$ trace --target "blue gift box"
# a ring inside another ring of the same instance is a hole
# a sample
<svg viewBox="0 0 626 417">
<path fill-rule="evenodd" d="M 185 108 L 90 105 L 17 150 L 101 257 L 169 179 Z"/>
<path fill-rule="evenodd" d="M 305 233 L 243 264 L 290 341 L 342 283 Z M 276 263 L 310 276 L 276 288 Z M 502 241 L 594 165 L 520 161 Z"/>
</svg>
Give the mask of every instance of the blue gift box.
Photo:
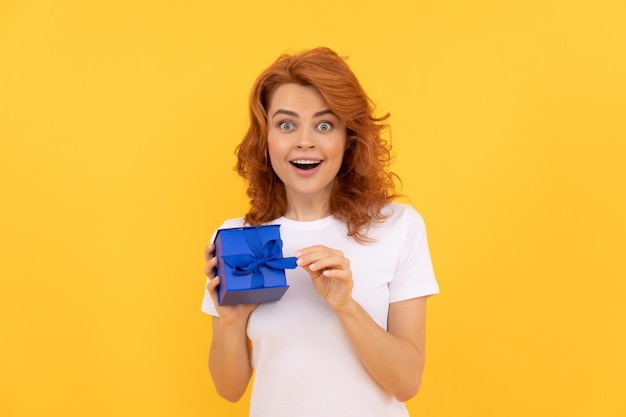
<svg viewBox="0 0 626 417">
<path fill-rule="evenodd" d="M 253 226 L 223 229 L 218 230 L 215 239 L 215 255 L 218 260 L 216 275 L 220 277 L 220 284 L 218 288 L 218 304 L 225 305 L 259 303 L 279 300 L 288 288 L 284 269 L 294 269 L 296 265 L 296 257 L 283 258 L 282 251 L 282 242 L 280 238 L 279 225 L 267 225 L 265 226 Z"/>
</svg>

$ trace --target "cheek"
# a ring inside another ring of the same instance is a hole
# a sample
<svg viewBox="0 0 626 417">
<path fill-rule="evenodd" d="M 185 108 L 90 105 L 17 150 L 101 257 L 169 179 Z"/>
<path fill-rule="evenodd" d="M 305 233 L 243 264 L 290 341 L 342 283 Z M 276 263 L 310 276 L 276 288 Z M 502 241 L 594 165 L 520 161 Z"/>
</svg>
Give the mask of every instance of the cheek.
<svg viewBox="0 0 626 417">
<path fill-rule="evenodd" d="M 272 153 L 276 153 L 277 143 L 277 141 L 273 138 L 271 134 L 269 134 L 267 140 L 267 149 L 271 156 Z"/>
<path fill-rule="evenodd" d="M 270 162 L 275 171 L 276 169 L 276 164 L 280 162 L 284 158 L 285 152 L 285 146 L 279 141 L 271 138 L 271 136 L 268 136 L 267 145 Z"/>
<path fill-rule="evenodd" d="M 332 142 L 332 148 L 331 150 L 332 154 L 336 156 L 336 158 L 342 160 L 345 152 L 346 146 L 346 142 L 345 138 L 340 137 L 338 138 Z"/>
</svg>

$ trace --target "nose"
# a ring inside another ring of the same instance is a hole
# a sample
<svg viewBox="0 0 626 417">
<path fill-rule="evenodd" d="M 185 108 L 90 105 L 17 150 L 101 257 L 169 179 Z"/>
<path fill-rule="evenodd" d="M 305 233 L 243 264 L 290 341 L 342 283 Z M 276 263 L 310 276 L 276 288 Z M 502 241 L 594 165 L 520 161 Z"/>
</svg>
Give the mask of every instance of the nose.
<svg viewBox="0 0 626 417">
<path fill-rule="evenodd" d="M 315 148 L 314 140 L 313 139 L 310 132 L 308 130 L 304 130 L 299 136 L 297 140 L 296 145 L 298 149 L 311 149 Z"/>
</svg>

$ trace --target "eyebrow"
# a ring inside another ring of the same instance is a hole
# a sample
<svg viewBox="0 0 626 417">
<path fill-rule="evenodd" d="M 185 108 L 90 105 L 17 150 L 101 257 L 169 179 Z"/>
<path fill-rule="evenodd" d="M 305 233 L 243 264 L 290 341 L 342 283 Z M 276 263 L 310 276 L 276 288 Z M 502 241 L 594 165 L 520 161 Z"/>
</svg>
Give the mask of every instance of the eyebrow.
<svg viewBox="0 0 626 417">
<path fill-rule="evenodd" d="M 272 116 L 273 119 L 277 114 L 285 114 L 294 117 L 299 117 L 299 115 L 295 112 L 287 110 L 282 109 L 278 109 Z M 331 114 L 336 116 L 332 110 L 328 109 L 317 112 L 312 116 L 315 117 L 313 118 L 322 116 L 327 114 Z"/>
</svg>

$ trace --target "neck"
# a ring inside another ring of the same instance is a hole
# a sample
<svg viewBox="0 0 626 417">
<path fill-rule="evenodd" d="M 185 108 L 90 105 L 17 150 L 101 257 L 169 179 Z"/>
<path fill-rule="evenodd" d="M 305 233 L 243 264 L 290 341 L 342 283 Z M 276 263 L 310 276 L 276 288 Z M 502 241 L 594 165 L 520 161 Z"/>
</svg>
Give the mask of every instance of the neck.
<svg viewBox="0 0 626 417">
<path fill-rule="evenodd" d="M 284 216 L 292 220 L 301 221 L 312 221 L 321 219 L 327 217 L 331 214 L 330 207 L 330 201 L 325 199 L 321 200 L 317 198 L 308 199 L 304 198 L 293 199 L 288 197 L 288 206 Z"/>
</svg>

